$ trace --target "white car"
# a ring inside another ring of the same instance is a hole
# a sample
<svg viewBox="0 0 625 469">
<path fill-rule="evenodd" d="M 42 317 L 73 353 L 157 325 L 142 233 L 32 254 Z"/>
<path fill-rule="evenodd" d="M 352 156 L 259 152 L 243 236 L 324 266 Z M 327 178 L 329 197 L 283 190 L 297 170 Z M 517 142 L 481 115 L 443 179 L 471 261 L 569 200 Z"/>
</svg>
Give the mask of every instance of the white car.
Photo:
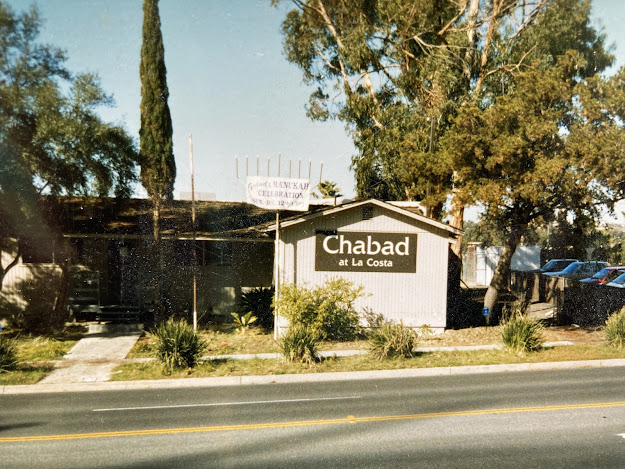
<svg viewBox="0 0 625 469">
<path fill-rule="evenodd" d="M 625 288 L 625 273 L 624 273 L 619 276 L 610 282 L 605 284 L 606 286 L 618 288 Z"/>
</svg>

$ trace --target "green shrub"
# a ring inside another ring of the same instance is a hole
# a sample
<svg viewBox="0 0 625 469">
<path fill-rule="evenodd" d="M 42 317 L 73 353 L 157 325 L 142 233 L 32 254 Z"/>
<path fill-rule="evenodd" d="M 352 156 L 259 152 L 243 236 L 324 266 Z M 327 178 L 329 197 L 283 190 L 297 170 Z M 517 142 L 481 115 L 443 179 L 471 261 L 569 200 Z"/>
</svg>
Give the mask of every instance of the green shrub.
<svg viewBox="0 0 625 469">
<path fill-rule="evenodd" d="M 267 331 L 271 331 L 274 326 L 274 314 L 273 303 L 275 291 L 273 287 L 268 288 L 262 287 L 258 287 L 242 294 L 239 300 L 239 313 L 244 314 L 251 311 L 253 316 L 257 317 L 257 324 Z"/>
<path fill-rule="evenodd" d="M 502 339 L 505 347 L 514 352 L 521 354 L 527 352 L 539 351 L 542 347 L 543 341 L 542 335 L 543 327 L 539 321 L 520 314 L 516 314 L 508 317 L 504 322 L 502 330 Z"/>
<path fill-rule="evenodd" d="M 244 334 L 247 329 L 249 328 L 252 323 L 256 322 L 258 318 L 255 316 L 253 316 L 251 311 L 244 314 L 231 313 L 234 319 L 234 323 L 237 329 L 240 334 Z"/>
<path fill-rule="evenodd" d="M 153 334 L 156 341 L 155 347 L 157 359 L 164 365 L 166 370 L 170 372 L 175 368 L 190 368 L 196 365 L 206 349 L 207 345 L 202 339 L 185 320 L 178 320 L 170 319 L 166 322 L 162 323 L 158 326 Z"/>
<path fill-rule="evenodd" d="M 0 373 L 13 370 L 17 367 L 18 363 L 18 349 L 16 341 L 8 337 L 0 336 Z"/>
<path fill-rule="evenodd" d="M 623 349 L 625 345 L 625 306 L 620 310 L 610 315 L 606 321 L 604 327 L 604 335 L 606 340 L 610 345 L 619 349 Z"/>
<path fill-rule="evenodd" d="M 400 323 L 396 324 L 390 322 L 386 322 L 380 327 L 369 330 L 369 351 L 376 359 L 380 360 L 399 357 L 410 358 L 414 356 L 414 349 L 417 343 L 418 337 L 416 332 Z"/>
<path fill-rule="evenodd" d="M 322 340 L 333 340 L 342 341 L 353 340 L 360 333 L 359 317 L 353 305 L 354 301 L 362 295 L 363 287 L 355 287 L 353 283 L 337 277 L 311 289 L 292 284 L 283 286 L 280 291 L 279 299 L 276 307 L 280 315 L 287 318 L 291 324 L 301 324 L 309 327 L 316 331 Z"/>
<path fill-rule="evenodd" d="M 291 325 L 280 342 L 283 356 L 289 361 L 294 361 L 311 364 L 318 360 L 317 347 L 320 341 L 319 333 L 309 326 L 298 324 Z"/>
</svg>

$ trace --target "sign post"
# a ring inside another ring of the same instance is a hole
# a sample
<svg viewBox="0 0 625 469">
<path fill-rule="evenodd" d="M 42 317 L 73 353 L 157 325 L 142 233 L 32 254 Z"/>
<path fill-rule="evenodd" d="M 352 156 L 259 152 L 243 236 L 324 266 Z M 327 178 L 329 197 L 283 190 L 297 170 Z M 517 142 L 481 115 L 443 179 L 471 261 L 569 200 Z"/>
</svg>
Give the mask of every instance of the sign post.
<svg viewBox="0 0 625 469">
<path fill-rule="evenodd" d="M 280 222 L 279 211 L 276 211 L 276 224 L 275 247 L 274 251 L 275 253 L 275 270 L 274 289 L 275 287 L 274 295 L 275 299 L 274 304 L 277 305 L 279 300 L 280 278 L 280 252 L 279 248 L 280 244 Z M 274 340 L 278 340 L 279 318 L 279 314 L 276 308 L 274 314 Z"/>
<path fill-rule="evenodd" d="M 275 304 L 278 304 L 280 284 L 280 210 L 303 211 L 308 211 L 311 188 L 309 179 L 254 176 L 248 176 L 246 182 L 247 202 L 261 208 L 276 211 L 276 226 L 274 275 L 275 297 Z M 278 339 L 280 317 L 276 308 L 274 312 L 274 340 Z"/>
</svg>

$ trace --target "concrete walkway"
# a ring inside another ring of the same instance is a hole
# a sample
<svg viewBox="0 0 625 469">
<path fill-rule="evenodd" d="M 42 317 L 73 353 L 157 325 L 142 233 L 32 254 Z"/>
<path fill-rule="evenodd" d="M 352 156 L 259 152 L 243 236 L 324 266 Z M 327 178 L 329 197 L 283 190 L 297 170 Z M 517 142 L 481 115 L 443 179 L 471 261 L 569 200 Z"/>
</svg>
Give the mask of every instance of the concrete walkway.
<svg viewBox="0 0 625 469">
<path fill-rule="evenodd" d="M 142 332 L 137 325 L 131 326 L 116 325 L 113 329 L 104 325 L 90 325 L 88 335 L 80 340 L 66 355 L 64 359 L 58 363 L 53 371 L 36 385 L 97 382 L 110 381 L 112 370 L 122 362 L 140 337 Z"/>
</svg>

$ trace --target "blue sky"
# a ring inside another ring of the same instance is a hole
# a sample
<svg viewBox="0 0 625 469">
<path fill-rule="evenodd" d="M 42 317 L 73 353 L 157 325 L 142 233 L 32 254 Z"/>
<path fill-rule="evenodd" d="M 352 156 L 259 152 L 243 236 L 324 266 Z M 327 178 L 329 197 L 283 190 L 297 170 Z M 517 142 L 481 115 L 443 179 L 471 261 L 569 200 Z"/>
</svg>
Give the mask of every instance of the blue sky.
<svg viewBox="0 0 625 469">
<path fill-rule="evenodd" d="M 282 176 L 288 169 L 288 159 L 296 167 L 300 158 L 307 173 L 310 160 L 315 183 L 323 161 L 323 178 L 335 181 L 346 196 L 353 197 L 354 180 L 349 167 L 354 148 L 341 123 L 312 123 L 304 113 L 310 90 L 302 83 L 300 70 L 285 60 L 282 51 L 281 22 L 291 5 L 285 0 L 278 9 L 270 7 L 269 0 L 160 0 L 160 9 L 170 96 L 169 102 L 174 126 L 174 149 L 178 173 L 175 192 L 190 191 L 189 134 L 193 134 L 195 181 L 195 191 L 216 193 L 218 200 L 245 200 L 244 185 L 235 178 L 235 157 L 239 156 L 239 174 L 243 174 L 244 156 L 249 156 L 251 170 L 256 171 L 256 155 L 261 157 L 261 174 L 266 174 L 267 156 L 271 156 L 271 175 L 275 175 L 278 153 L 282 155 Z M 8 4 L 18 11 L 36 4 L 45 20 L 40 39 L 64 49 L 68 52 L 68 67 L 74 72 L 95 72 L 100 76 L 104 90 L 113 95 L 117 104 L 115 108 L 102 110 L 103 117 L 109 121 L 122 123 L 138 141 L 140 92 L 139 71 L 143 0 L 8 0 Z M 593 0 L 593 14 L 597 25 L 605 27 L 609 43 L 615 43 L 618 67 L 625 64 L 625 0 Z"/>
</svg>

